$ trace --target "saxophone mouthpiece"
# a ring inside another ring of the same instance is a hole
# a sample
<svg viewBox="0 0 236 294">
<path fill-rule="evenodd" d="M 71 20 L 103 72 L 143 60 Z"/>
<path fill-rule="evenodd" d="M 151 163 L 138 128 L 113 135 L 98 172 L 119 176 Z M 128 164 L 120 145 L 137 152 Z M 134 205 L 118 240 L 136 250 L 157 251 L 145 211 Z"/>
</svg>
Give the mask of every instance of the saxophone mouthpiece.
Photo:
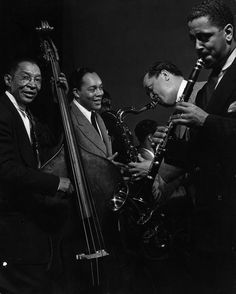
<svg viewBox="0 0 236 294">
<path fill-rule="evenodd" d="M 148 110 L 149 109 L 153 109 L 158 105 L 159 101 L 158 99 L 152 99 L 151 102 L 146 105 L 146 109 Z"/>
</svg>

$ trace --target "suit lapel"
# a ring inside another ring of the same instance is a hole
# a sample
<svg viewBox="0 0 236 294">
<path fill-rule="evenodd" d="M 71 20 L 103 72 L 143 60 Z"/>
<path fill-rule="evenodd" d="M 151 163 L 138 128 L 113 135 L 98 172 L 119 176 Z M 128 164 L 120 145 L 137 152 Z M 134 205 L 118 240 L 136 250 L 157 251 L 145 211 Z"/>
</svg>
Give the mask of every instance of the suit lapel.
<svg viewBox="0 0 236 294">
<path fill-rule="evenodd" d="M 102 136 L 105 146 L 106 144 L 107 156 L 111 156 L 112 154 L 112 150 L 110 137 L 108 136 L 108 132 L 102 119 L 98 113 L 97 116 L 97 122 L 99 126 Z"/>
<path fill-rule="evenodd" d="M 37 163 L 33 153 L 33 150 L 27 133 L 23 122 L 18 112 L 12 103 L 6 95 L 5 94 L 3 98 L 2 96 L 3 102 L 8 109 L 9 109 L 13 116 L 15 121 L 17 139 L 17 143 L 19 147 L 19 151 L 21 155 L 24 162 L 28 165 L 32 167 L 37 167 Z"/>
<path fill-rule="evenodd" d="M 206 109 L 207 112 L 214 114 L 222 113 L 222 110 L 226 109 L 225 108 L 225 106 L 235 87 L 236 67 L 236 59 L 233 63 L 227 70 L 221 81 L 219 83 L 216 89 L 213 94 L 211 99 Z"/>
<path fill-rule="evenodd" d="M 97 148 L 103 152 L 106 157 L 107 155 L 107 153 L 106 146 L 98 133 L 92 125 L 88 120 L 78 108 L 74 103 L 72 103 L 71 108 L 72 108 L 72 112 L 76 121 L 76 123 L 75 127 L 78 126 L 80 130 L 83 134 L 90 142 L 92 144 Z"/>
</svg>

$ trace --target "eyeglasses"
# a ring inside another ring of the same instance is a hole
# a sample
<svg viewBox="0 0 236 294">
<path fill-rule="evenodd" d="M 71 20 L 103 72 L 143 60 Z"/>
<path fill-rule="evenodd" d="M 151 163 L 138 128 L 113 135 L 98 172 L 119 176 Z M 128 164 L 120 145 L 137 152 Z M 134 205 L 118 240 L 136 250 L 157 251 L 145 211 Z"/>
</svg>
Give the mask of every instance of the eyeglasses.
<svg viewBox="0 0 236 294">
<path fill-rule="evenodd" d="M 21 84 L 26 85 L 30 83 L 32 83 L 38 86 L 41 86 L 42 81 L 42 77 L 40 76 L 32 77 L 34 76 L 28 75 L 16 75 L 16 76 L 21 83 Z"/>
</svg>

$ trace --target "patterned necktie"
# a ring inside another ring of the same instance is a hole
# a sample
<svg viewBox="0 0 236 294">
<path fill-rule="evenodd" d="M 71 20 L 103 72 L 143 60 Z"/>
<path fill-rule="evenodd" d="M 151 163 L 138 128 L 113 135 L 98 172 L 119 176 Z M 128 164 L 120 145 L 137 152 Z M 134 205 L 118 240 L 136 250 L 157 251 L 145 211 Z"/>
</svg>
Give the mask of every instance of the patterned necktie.
<svg viewBox="0 0 236 294">
<path fill-rule="evenodd" d="M 96 113 L 93 111 L 92 110 L 91 117 L 91 122 L 94 127 L 100 136 L 100 133 L 97 125 L 96 118 Z"/>
</svg>

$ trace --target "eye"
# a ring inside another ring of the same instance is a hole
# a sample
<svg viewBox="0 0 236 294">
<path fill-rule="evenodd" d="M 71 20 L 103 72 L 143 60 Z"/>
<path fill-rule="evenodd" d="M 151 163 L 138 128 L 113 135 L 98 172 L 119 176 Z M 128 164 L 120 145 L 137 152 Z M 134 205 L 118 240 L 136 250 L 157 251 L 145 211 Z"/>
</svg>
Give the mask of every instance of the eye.
<svg viewBox="0 0 236 294">
<path fill-rule="evenodd" d="M 31 80 L 31 77 L 27 75 L 23 75 L 21 78 L 22 81 L 27 81 L 27 82 Z"/>
<path fill-rule="evenodd" d="M 207 33 L 202 33 L 197 35 L 197 39 L 202 42 L 208 42 L 212 35 L 213 34 Z"/>
<path fill-rule="evenodd" d="M 210 39 L 211 35 L 207 34 L 203 34 L 199 36 L 199 40 L 203 42 L 206 42 Z"/>
<path fill-rule="evenodd" d="M 36 83 L 41 83 L 42 82 L 42 78 L 40 77 L 36 77 L 35 80 Z"/>
<path fill-rule="evenodd" d="M 96 89 L 94 88 L 90 88 L 87 90 L 91 93 L 94 93 Z"/>
</svg>

